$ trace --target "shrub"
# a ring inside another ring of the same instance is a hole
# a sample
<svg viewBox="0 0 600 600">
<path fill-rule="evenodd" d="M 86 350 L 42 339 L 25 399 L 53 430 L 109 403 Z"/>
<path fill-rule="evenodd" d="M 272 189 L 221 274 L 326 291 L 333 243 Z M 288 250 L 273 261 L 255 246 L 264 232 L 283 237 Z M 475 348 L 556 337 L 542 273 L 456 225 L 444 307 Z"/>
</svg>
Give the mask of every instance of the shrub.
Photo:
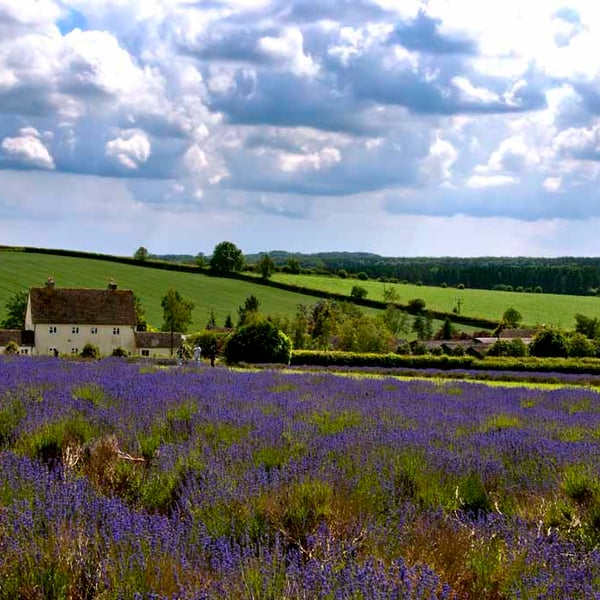
<svg viewBox="0 0 600 600">
<path fill-rule="evenodd" d="M 567 357 L 569 349 L 567 339 L 563 332 L 557 329 L 549 328 L 540 331 L 536 334 L 529 348 L 531 356 L 546 357 Z"/>
<path fill-rule="evenodd" d="M 119 357 L 124 357 L 128 356 L 128 352 L 123 348 L 122 347 L 118 347 L 113 350 L 112 355 L 112 356 Z"/>
<path fill-rule="evenodd" d="M 364 272 L 361 272 L 357 273 L 357 278 L 362 281 L 365 281 L 369 279 L 369 276 Z"/>
<path fill-rule="evenodd" d="M 100 352 L 99 347 L 90 343 L 86 343 L 83 348 L 80 354 L 81 358 L 94 359 L 100 359 Z"/>
<path fill-rule="evenodd" d="M 465 289 L 465 285 L 463 283 L 459 283 L 456 288 L 460 290 Z"/>
<path fill-rule="evenodd" d="M 358 285 L 354 285 L 351 290 L 350 295 L 352 298 L 357 299 L 363 299 L 367 297 L 368 291 L 363 287 Z"/>
<path fill-rule="evenodd" d="M 10 340 L 7 344 L 4 351 L 5 354 L 16 354 L 19 352 L 19 348 L 18 344 L 14 341 Z"/>
<path fill-rule="evenodd" d="M 418 313 L 422 312 L 425 308 L 426 304 L 425 300 L 420 298 L 416 298 L 408 301 L 408 311 L 414 313 Z"/>
<path fill-rule="evenodd" d="M 224 355 L 227 362 L 232 363 L 242 362 L 255 363 L 283 363 L 287 364 L 290 362 L 292 345 L 291 340 L 270 321 L 263 320 L 242 327 L 229 338 L 224 349 Z"/>
</svg>

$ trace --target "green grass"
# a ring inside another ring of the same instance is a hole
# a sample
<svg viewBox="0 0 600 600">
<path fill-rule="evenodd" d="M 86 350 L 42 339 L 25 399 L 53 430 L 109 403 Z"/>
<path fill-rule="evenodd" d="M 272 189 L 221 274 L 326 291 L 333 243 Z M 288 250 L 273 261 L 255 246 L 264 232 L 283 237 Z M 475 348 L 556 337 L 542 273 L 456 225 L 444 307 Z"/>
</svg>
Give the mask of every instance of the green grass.
<svg viewBox="0 0 600 600">
<path fill-rule="evenodd" d="M 521 312 L 524 324 L 532 327 L 543 324 L 571 329 L 575 327 L 574 314 L 579 313 L 592 317 L 600 315 L 600 297 L 494 291 L 490 290 L 447 288 L 386 283 L 313 275 L 295 275 L 278 273 L 273 275 L 273 280 L 341 294 L 349 294 L 354 285 L 359 285 L 367 290 L 369 299 L 383 300 L 384 289 L 394 288 L 399 296 L 399 303 L 406 304 L 412 299 L 421 298 L 426 301 L 427 309 L 452 313 L 460 297 L 461 303 L 461 314 L 476 317 L 499 320 L 506 309 L 512 307 Z"/>
<path fill-rule="evenodd" d="M 35 253 L 0 251 L 0 321 L 5 315 L 5 304 L 9 297 L 21 290 L 43 285 L 48 277 L 52 275 L 58 287 L 105 287 L 111 278 L 116 281 L 120 289 L 132 289 L 141 300 L 149 324 L 158 329 L 162 323 L 161 299 L 169 288 L 176 288 L 185 298 L 194 302 L 193 319 L 189 332 L 203 329 L 208 321 L 211 310 L 215 313 L 218 326 L 222 326 L 228 314 L 237 323 L 238 308 L 249 295 L 254 295 L 260 300 L 260 309 L 263 313 L 274 316 L 293 316 L 298 304 L 314 305 L 319 299 L 313 296 L 286 291 L 236 279 L 211 277 L 201 273 L 177 272 L 119 263 L 113 261 Z M 372 316 L 381 311 L 363 307 L 364 313 Z M 441 321 L 434 321 L 434 331 L 441 327 Z M 406 336 L 410 340 L 416 336 L 410 331 Z M 467 332 L 474 328 L 460 327 Z"/>
<path fill-rule="evenodd" d="M 299 303 L 310 305 L 316 303 L 316 298 L 232 279 L 211 277 L 200 274 L 160 270 L 100 260 L 31 253 L 7 252 L 0 251 L 0 321 L 5 315 L 4 307 L 8 298 L 17 292 L 30 287 L 43 286 L 48 276 L 53 276 L 58 287 L 78 287 L 101 288 L 106 286 L 110 277 L 116 281 L 120 289 L 132 289 L 140 298 L 150 324 L 158 328 L 162 323 L 161 299 L 169 288 L 176 288 L 185 298 L 194 302 L 193 321 L 189 331 L 203 329 L 209 319 L 210 311 L 214 310 L 218 326 L 222 326 L 228 314 L 237 322 L 237 309 L 249 295 L 253 294 L 259 299 L 261 312 L 273 315 L 293 315 Z"/>
</svg>

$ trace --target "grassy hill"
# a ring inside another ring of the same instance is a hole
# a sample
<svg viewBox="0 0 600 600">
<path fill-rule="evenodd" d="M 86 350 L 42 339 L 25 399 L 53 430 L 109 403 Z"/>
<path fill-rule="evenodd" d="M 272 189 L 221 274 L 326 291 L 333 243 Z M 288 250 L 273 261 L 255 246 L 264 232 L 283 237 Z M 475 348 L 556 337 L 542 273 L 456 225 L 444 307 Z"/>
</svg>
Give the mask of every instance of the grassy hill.
<svg viewBox="0 0 600 600">
<path fill-rule="evenodd" d="M 600 316 L 600 297 L 510 292 L 475 289 L 463 289 L 420 286 L 408 284 L 385 284 L 375 281 L 362 281 L 315 275 L 294 275 L 278 273 L 273 276 L 273 280 L 348 295 L 354 285 L 359 285 L 367 290 L 369 299 L 382 300 L 384 289 L 394 288 L 399 293 L 399 301 L 404 304 L 415 298 L 421 298 L 426 301 L 427 309 L 450 312 L 456 307 L 458 298 L 461 304 L 460 310 L 463 315 L 498 320 L 507 308 L 512 307 L 521 312 L 525 325 L 553 325 L 571 329 L 575 326 L 574 314 L 579 313 L 589 316 Z"/>
<path fill-rule="evenodd" d="M 105 287 L 112 277 L 121 289 L 132 289 L 140 298 L 150 324 L 158 328 L 162 323 L 161 299 L 169 288 L 176 288 L 185 298 L 195 302 L 191 331 L 204 328 L 209 318 L 210 311 L 215 310 L 217 325 L 222 326 L 228 314 L 236 322 L 238 308 L 249 295 L 253 294 L 260 300 L 262 312 L 274 315 L 293 315 L 298 304 L 314 304 L 317 298 L 231 279 L 211 277 L 200 274 L 160 270 L 118 263 L 107 260 L 97 260 L 85 258 L 5 251 L 0 251 L 0 319 L 4 318 L 4 306 L 9 297 L 19 291 L 30 287 L 43 286 L 48 276 L 52 276 L 59 287 Z"/>
</svg>

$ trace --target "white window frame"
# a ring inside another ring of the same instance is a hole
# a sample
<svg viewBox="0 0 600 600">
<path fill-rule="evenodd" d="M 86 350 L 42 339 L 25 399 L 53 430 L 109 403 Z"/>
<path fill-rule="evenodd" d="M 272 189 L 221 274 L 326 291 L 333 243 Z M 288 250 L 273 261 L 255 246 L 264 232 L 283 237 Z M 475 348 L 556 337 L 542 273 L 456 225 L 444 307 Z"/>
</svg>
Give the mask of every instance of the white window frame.
<svg viewBox="0 0 600 600">
<path fill-rule="evenodd" d="M 90 332 L 93 336 L 94 335 L 98 334 L 98 328 L 95 326 L 93 326 L 92 328 L 91 326 Z"/>
<path fill-rule="evenodd" d="M 79 327 L 77 326 L 72 326 L 72 334 L 79 334 Z"/>
<path fill-rule="evenodd" d="M 58 329 L 57 326 L 49 326 L 49 333 L 53 335 L 58 333 Z"/>
<path fill-rule="evenodd" d="M 113 335 L 119 335 L 120 333 L 120 328 L 118 327 L 113 327 Z"/>
<path fill-rule="evenodd" d="M 145 357 L 149 357 L 150 355 L 150 350 L 148 349 L 141 349 L 141 356 Z"/>
<path fill-rule="evenodd" d="M 71 354 L 74 355 L 78 355 L 79 353 L 79 349 L 77 348 L 72 347 L 71 350 Z"/>
</svg>

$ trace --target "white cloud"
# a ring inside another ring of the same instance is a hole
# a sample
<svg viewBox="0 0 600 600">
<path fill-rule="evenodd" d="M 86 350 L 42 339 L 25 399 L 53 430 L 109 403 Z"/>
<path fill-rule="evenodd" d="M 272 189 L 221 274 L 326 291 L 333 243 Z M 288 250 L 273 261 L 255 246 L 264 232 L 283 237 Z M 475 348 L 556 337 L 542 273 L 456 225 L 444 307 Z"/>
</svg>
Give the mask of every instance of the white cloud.
<svg viewBox="0 0 600 600">
<path fill-rule="evenodd" d="M 466 182 L 467 187 L 478 189 L 494 187 L 503 187 L 516 184 L 517 183 L 517 179 L 513 177 L 505 175 L 492 175 L 488 176 L 478 175 L 473 175 Z"/>
<path fill-rule="evenodd" d="M 261 38 L 258 42 L 259 49 L 275 61 L 283 64 L 289 67 L 290 71 L 298 75 L 314 75 L 318 72 L 318 67 L 311 58 L 304 53 L 302 32 L 297 28 L 286 28 L 279 37 L 266 36 Z"/>
<path fill-rule="evenodd" d="M 37 130 L 33 128 L 29 127 L 21 130 L 19 137 L 7 137 L 3 139 L 1 147 L 4 158 L 9 160 L 12 164 L 17 163 L 24 167 L 44 169 L 55 169 L 54 161 L 47 148 L 43 143 Z"/>
<path fill-rule="evenodd" d="M 289 153 L 284 153 L 280 155 L 279 160 L 281 171 L 288 172 L 327 169 L 340 162 L 341 158 L 341 153 L 337 148 L 331 147 L 325 147 L 319 151 L 305 154 Z"/>
<path fill-rule="evenodd" d="M 113 158 L 122 166 L 128 169 L 134 170 L 147 161 L 151 153 L 151 144 L 149 138 L 143 131 L 135 130 L 122 131 L 120 136 L 106 143 L 106 155 Z"/>
</svg>

